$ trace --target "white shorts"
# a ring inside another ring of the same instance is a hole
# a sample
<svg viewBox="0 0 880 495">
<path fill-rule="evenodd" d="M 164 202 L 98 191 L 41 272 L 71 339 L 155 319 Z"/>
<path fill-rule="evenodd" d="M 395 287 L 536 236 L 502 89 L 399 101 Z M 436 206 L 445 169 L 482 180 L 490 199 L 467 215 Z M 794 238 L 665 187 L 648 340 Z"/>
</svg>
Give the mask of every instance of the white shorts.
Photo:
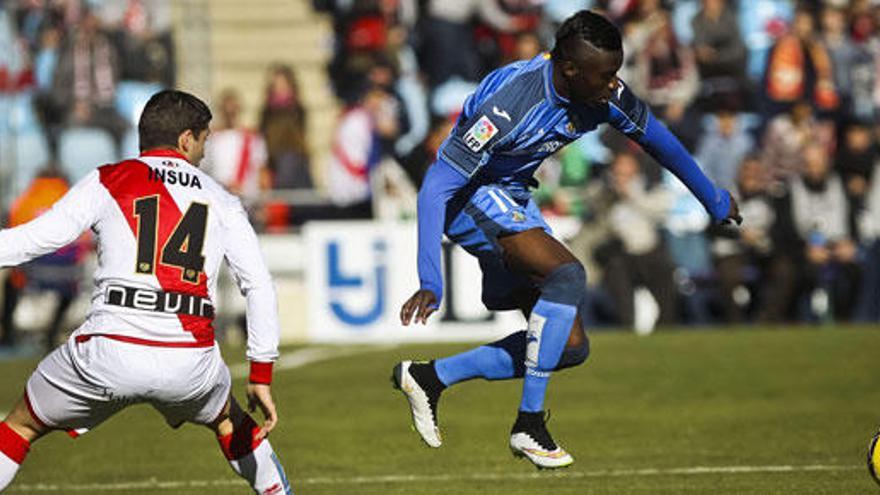
<svg viewBox="0 0 880 495">
<path fill-rule="evenodd" d="M 202 348 L 172 348 L 147 346 L 122 342 L 103 337 L 95 337 L 79 343 L 72 336 L 67 342 L 43 359 L 27 383 L 26 390 L 28 406 L 35 417 L 50 428 L 66 430 L 75 436 L 92 429 L 122 409 L 132 404 L 149 403 L 164 416 L 169 425 L 176 428 L 185 422 L 200 424 L 210 424 L 220 415 L 229 397 L 231 386 L 231 377 L 217 346 Z"/>
</svg>

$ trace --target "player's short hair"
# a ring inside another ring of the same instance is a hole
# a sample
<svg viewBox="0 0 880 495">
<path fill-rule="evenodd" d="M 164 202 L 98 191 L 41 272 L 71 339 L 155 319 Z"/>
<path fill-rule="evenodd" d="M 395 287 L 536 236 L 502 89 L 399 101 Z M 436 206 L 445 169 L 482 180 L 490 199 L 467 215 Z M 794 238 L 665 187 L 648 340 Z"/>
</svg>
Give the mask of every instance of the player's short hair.
<svg viewBox="0 0 880 495">
<path fill-rule="evenodd" d="M 551 53 L 554 60 L 571 60 L 572 46 L 572 41 L 584 41 L 598 49 L 610 51 L 622 51 L 622 40 L 620 30 L 604 16 L 588 10 L 581 10 L 564 21 L 556 32 L 556 43 Z"/>
<path fill-rule="evenodd" d="M 206 129 L 212 118 L 212 113 L 206 104 L 194 95 L 179 90 L 164 90 L 150 97 L 141 115 L 138 126 L 139 140 L 139 147 L 141 151 L 157 148 L 168 147 L 177 148 L 179 135 L 190 129 L 197 138 Z"/>
</svg>

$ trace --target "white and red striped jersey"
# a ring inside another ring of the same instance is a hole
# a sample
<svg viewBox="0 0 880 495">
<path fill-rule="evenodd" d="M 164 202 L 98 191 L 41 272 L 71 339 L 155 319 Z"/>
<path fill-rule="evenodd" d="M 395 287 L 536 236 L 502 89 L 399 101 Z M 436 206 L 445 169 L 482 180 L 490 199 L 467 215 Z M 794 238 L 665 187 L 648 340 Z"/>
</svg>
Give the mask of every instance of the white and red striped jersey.
<svg viewBox="0 0 880 495">
<path fill-rule="evenodd" d="M 78 183 L 48 211 L 33 221 L 15 228 L 0 231 L 0 267 L 17 265 L 67 245 L 87 229 L 92 229 L 97 237 L 98 257 L 92 306 L 86 321 L 77 332 L 77 339 L 100 335 L 137 344 L 173 347 L 206 347 L 214 345 L 213 304 L 221 262 L 225 259 L 247 301 L 248 344 L 247 357 L 253 362 L 268 363 L 277 359 L 279 334 L 276 296 L 272 280 L 261 254 L 256 235 L 239 200 L 173 150 L 154 150 L 144 153 L 137 159 L 100 167 Z"/>
</svg>

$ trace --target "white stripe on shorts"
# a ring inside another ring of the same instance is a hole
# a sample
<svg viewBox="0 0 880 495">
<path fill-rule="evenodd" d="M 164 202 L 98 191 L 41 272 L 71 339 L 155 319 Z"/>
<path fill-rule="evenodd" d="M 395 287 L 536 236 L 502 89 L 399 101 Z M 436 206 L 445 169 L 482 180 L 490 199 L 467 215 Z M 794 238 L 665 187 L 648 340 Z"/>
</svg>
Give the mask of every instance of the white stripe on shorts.
<svg viewBox="0 0 880 495">
<path fill-rule="evenodd" d="M 499 188 L 497 191 L 499 195 L 506 199 L 510 202 L 511 206 L 515 208 L 519 206 L 507 193 L 505 190 Z"/>
<path fill-rule="evenodd" d="M 494 200 L 498 205 L 502 212 L 502 213 L 506 213 L 509 209 L 500 198 L 496 193 L 495 191 L 490 189 L 488 193 Z"/>
</svg>

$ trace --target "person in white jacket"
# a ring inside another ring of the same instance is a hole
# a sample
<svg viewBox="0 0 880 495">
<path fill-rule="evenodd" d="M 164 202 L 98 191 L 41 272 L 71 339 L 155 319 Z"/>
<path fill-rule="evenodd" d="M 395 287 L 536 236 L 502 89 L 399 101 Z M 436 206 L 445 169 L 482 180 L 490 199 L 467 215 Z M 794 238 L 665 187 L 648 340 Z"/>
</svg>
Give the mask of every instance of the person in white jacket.
<svg viewBox="0 0 880 495">
<path fill-rule="evenodd" d="M 279 421 L 271 393 L 272 365 L 278 355 L 279 329 L 275 291 L 255 234 L 239 201 L 198 168 L 204 152 L 211 112 L 201 100 L 184 92 L 169 90 L 155 94 L 148 102 L 139 121 L 140 157 L 97 168 L 72 188 L 53 208 L 29 223 L 0 232 L 0 267 L 15 266 L 71 243 L 87 228 L 97 236 L 98 257 L 92 306 L 85 321 L 64 344 L 42 360 L 27 382 L 24 396 L 0 425 L 0 492 L 10 484 L 34 441 L 54 430 L 64 430 L 73 436 L 84 434 L 129 405 L 146 402 L 158 410 L 173 428 L 188 422 L 207 426 L 214 432 L 231 467 L 260 495 L 292 493 L 288 480 L 266 436 Z M 252 366 L 246 395 L 250 411 L 259 407 L 266 419 L 259 427 L 230 394 L 231 378 L 214 339 L 213 316 L 218 271 L 225 258 L 247 302 L 248 339 L 247 356 Z"/>
</svg>

